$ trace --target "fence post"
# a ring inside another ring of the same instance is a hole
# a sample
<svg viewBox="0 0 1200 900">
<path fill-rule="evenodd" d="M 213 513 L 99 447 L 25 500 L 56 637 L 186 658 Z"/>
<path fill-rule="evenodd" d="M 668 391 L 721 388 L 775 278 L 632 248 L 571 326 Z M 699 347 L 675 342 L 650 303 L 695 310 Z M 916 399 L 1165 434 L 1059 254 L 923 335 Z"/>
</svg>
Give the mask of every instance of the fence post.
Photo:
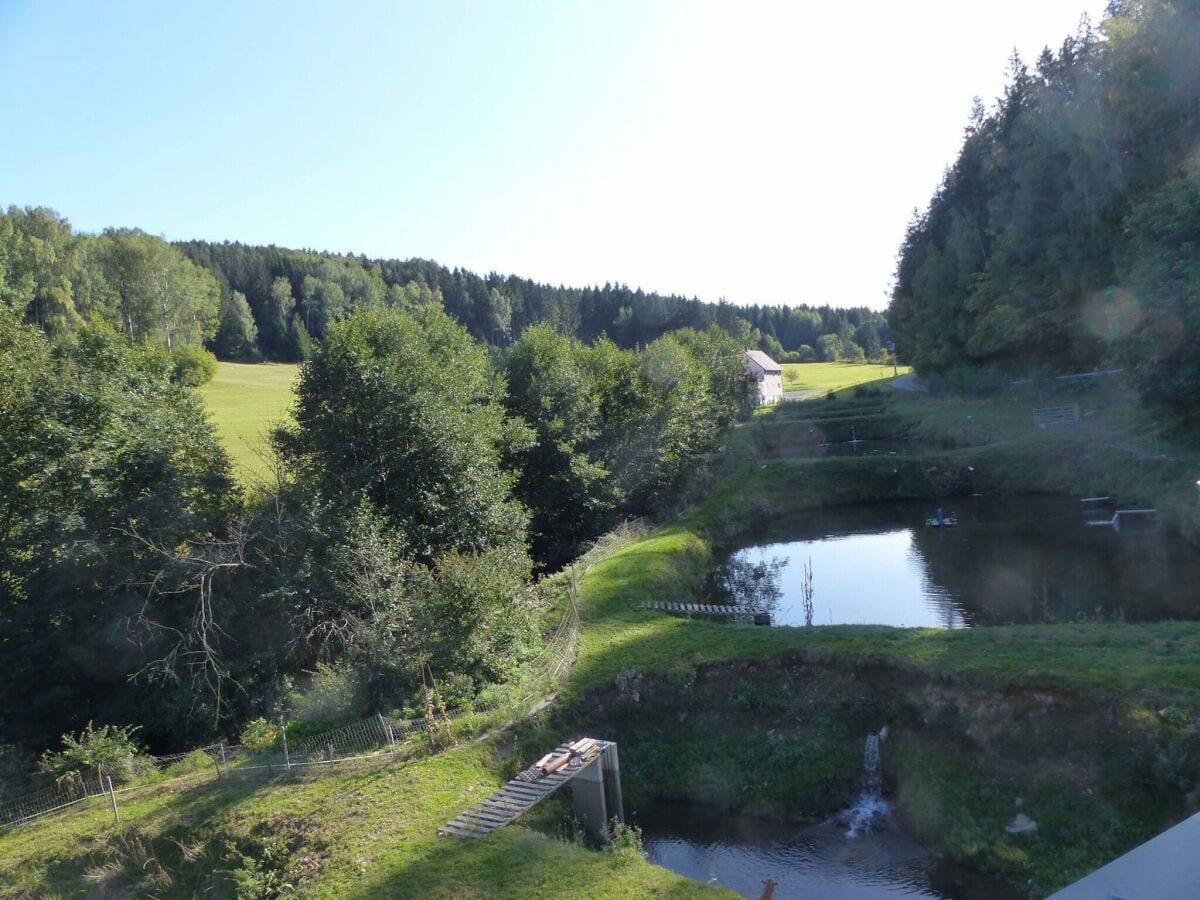
<svg viewBox="0 0 1200 900">
<path fill-rule="evenodd" d="M 111 776 L 107 776 L 107 785 L 115 821 L 115 824 L 120 824 L 120 817 L 117 802 L 114 791 Z"/>
<path fill-rule="evenodd" d="M 574 563 L 572 563 L 570 569 L 570 577 L 568 591 L 570 602 L 577 618 L 579 615 L 579 609 L 577 589 L 577 583 Z"/>
<path fill-rule="evenodd" d="M 396 746 L 393 729 L 390 722 L 386 721 L 380 712 L 378 715 L 379 721 L 390 748 L 394 754 Z"/>
<path fill-rule="evenodd" d="M 290 762 L 290 758 L 286 733 L 286 724 L 281 723 L 281 730 L 286 767 L 290 770 L 291 766 Z"/>
<path fill-rule="evenodd" d="M 223 743 L 219 744 L 220 754 L 220 766 L 225 769 L 227 774 L 227 763 L 226 758 L 225 747 Z"/>
</svg>

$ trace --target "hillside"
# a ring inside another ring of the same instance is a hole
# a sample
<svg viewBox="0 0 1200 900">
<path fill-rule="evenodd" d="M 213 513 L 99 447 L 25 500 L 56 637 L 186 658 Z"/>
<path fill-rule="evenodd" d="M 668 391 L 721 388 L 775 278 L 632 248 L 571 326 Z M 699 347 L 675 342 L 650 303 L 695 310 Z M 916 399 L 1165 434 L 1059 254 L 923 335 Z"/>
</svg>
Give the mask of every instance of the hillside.
<svg viewBox="0 0 1200 900">
<path fill-rule="evenodd" d="M 1196 343 L 1200 330 L 1200 271 L 1195 264 L 1200 213 L 1200 105 L 1200 12 L 1193 3 L 1115 2 L 1097 31 L 1087 21 L 1055 51 L 1045 50 L 1032 65 L 1014 56 L 1007 90 L 990 111 L 978 102 L 967 125 L 962 150 L 925 210 L 914 217 L 902 244 L 889 316 L 900 355 L 923 373 L 945 373 L 955 369 L 983 370 L 1076 372 L 1101 367 L 1127 367 L 1145 396 L 1194 413 L 1200 374 Z"/>
</svg>

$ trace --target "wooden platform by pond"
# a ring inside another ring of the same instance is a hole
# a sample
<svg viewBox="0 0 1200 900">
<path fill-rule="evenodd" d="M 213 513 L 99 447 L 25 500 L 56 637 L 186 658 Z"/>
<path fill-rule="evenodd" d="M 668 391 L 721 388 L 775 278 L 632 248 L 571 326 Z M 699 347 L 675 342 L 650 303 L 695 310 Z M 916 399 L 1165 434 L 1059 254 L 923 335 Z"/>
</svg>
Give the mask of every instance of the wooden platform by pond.
<svg viewBox="0 0 1200 900">
<path fill-rule="evenodd" d="M 582 780 L 596 784 L 599 796 L 586 798 L 589 803 L 588 808 L 580 810 L 580 797 L 576 798 L 576 813 L 590 828 L 601 829 L 606 825 L 611 813 L 623 821 L 620 796 L 619 769 L 616 757 L 616 745 L 611 742 L 582 739 L 591 744 L 578 753 L 579 765 L 567 765 L 549 774 L 536 774 L 532 767 L 474 806 L 456 816 L 438 830 L 439 834 L 478 839 L 512 822 L 563 786 L 582 776 Z M 549 757 L 572 753 L 572 744 L 563 743 Z M 595 809 L 593 816 L 586 815 L 591 808 Z"/>
<path fill-rule="evenodd" d="M 736 615 L 752 615 L 764 613 L 765 610 L 744 606 L 717 604 L 694 604 L 658 601 L 650 601 L 643 604 L 643 608 L 682 613 L 729 616 Z"/>
</svg>

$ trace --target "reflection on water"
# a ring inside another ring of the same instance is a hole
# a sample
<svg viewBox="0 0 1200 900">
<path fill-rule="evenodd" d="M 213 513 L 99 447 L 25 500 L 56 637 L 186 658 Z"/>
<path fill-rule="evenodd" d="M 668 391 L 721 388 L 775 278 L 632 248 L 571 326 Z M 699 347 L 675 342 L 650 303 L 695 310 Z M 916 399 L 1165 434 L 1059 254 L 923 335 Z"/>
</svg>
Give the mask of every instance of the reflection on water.
<svg viewBox="0 0 1200 900">
<path fill-rule="evenodd" d="M 1038 497 L 1003 500 L 968 498 L 946 505 L 946 513 L 957 515 L 959 525 L 941 530 L 923 525 L 935 503 L 890 503 L 811 512 L 755 545 L 737 550 L 727 561 L 751 568 L 775 559 L 795 563 L 777 570 L 779 599 L 776 624 L 803 624 L 802 599 L 803 563 L 812 558 L 815 624 L 880 624 L 907 627 L 957 627 L 993 624 L 1081 621 L 1200 619 L 1200 561 L 1189 546 L 1151 525 L 1117 530 L 1088 526 L 1077 502 L 1061 498 Z M 729 597 L 717 578 L 714 591 Z"/>
<path fill-rule="evenodd" d="M 1001 883 L 937 859 L 900 830 L 892 828 L 848 838 L 844 827 L 832 822 L 804 828 L 714 812 L 701 808 L 663 804 L 640 819 L 650 860 L 696 881 L 724 885 L 745 897 L 758 898 L 767 877 L 777 881 L 776 899 L 809 898 L 816 900 L 854 900 L 894 896 L 965 898 L 969 900 L 1014 900 L 1027 895 Z"/>
<path fill-rule="evenodd" d="M 739 605 L 747 606 L 757 610 L 773 612 L 778 609 L 783 593 L 781 572 L 789 564 L 787 559 L 760 557 L 756 554 L 752 557 L 731 556 L 719 569 L 719 586 L 723 596 L 735 598 Z"/>
</svg>

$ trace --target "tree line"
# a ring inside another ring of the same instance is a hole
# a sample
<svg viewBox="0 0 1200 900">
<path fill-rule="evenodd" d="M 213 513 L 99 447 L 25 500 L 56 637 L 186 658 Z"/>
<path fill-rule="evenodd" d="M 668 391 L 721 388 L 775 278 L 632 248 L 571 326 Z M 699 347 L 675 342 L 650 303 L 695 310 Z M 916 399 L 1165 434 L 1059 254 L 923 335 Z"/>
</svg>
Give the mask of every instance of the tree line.
<svg viewBox="0 0 1200 900">
<path fill-rule="evenodd" d="M 1014 54 L 1007 88 L 991 112 L 976 99 L 959 154 L 924 212 L 914 215 L 901 246 L 889 318 L 901 353 L 922 372 L 947 373 L 960 368 L 1067 372 L 1125 366 L 1147 397 L 1190 410 L 1200 393 L 1200 256 L 1200 5 L 1162 0 L 1113 0 L 1098 31 L 1085 19 L 1056 52 L 1046 48 L 1031 67 Z"/>
<path fill-rule="evenodd" d="M 747 408 L 740 342 L 719 328 L 674 331 L 637 350 L 603 338 L 588 344 L 544 324 L 532 326 L 501 352 L 478 341 L 430 295 L 403 304 L 350 310 L 327 323 L 299 377 L 293 424 L 273 435 L 277 478 L 252 490 L 238 485 L 195 391 L 181 378 L 164 336 L 177 319 L 147 319 L 154 341 L 131 341 L 120 318 L 94 317 L 68 328 L 34 324 L 20 305 L 0 309 L 0 650 L 7 666 L 0 692 L 0 781 L 65 732 L 95 725 L 141 726 L 140 738 L 165 751 L 235 734 L 246 721 L 289 714 L 329 722 L 378 711 L 402 713 L 419 702 L 430 675 L 451 706 L 507 679 L 541 648 L 543 623 L 554 602 L 536 576 L 559 568 L 622 519 L 670 510 L 695 474 L 719 451 L 722 433 Z M 338 695 L 332 710 L 312 700 L 314 690 Z"/>
<path fill-rule="evenodd" d="M 670 331 L 686 328 L 702 330 L 714 325 L 784 361 L 853 360 L 878 357 L 891 336 L 884 316 L 865 308 L 766 306 L 739 307 L 726 302 L 708 303 L 675 295 L 660 295 L 613 284 L 583 288 L 556 287 L 513 276 L 479 275 L 463 269 L 450 269 L 427 260 L 393 260 L 227 243 L 189 241 L 178 245 L 191 260 L 215 273 L 231 293 L 247 298 L 250 316 L 239 313 L 241 321 L 251 321 L 258 333 L 257 351 L 270 359 L 295 360 L 299 349 L 291 331 L 300 330 L 319 341 L 329 324 L 351 309 L 382 307 L 404 308 L 433 299 L 481 342 L 505 347 L 532 326 L 543 323 L 589 344 L 603 336 L 622 348 L 645 346 Z M 218 347 L 218 355 L 233 349 Z"/>
<path fill-rule="evenodd" d="M 336 321 L 356 309 L 381 308 L 408 309 L 434 300 L 480 342 L 505 348 L 529 328 L 542 322 L 589 344 L 603 336 L 624 349 L 646 346 L 666 333 L 685 327 L 703 331 L 713 324 L 782 361 L 855 360 L 879 357 L 890 336 L 884 316 L 868 309 L 798 306 L 738 306 L 646 292 L 612 284 L 583 288 L 554 287 L 514 276 L 480 275 L 419 259 L 393 260 L 238 244 L 189 241 L 172 244 L 136 229 L 110 228 L 97 235 L 76 233 L 66 219 L 48 208 L 11 208 L 0 216 L 0 303 L 52 334 L 74 329 L 94 317 L 108 321 L 131 341 L 159 343 L 168 348 L 208 348 L 223 360 L 303 361 Z"/>
</svg>

